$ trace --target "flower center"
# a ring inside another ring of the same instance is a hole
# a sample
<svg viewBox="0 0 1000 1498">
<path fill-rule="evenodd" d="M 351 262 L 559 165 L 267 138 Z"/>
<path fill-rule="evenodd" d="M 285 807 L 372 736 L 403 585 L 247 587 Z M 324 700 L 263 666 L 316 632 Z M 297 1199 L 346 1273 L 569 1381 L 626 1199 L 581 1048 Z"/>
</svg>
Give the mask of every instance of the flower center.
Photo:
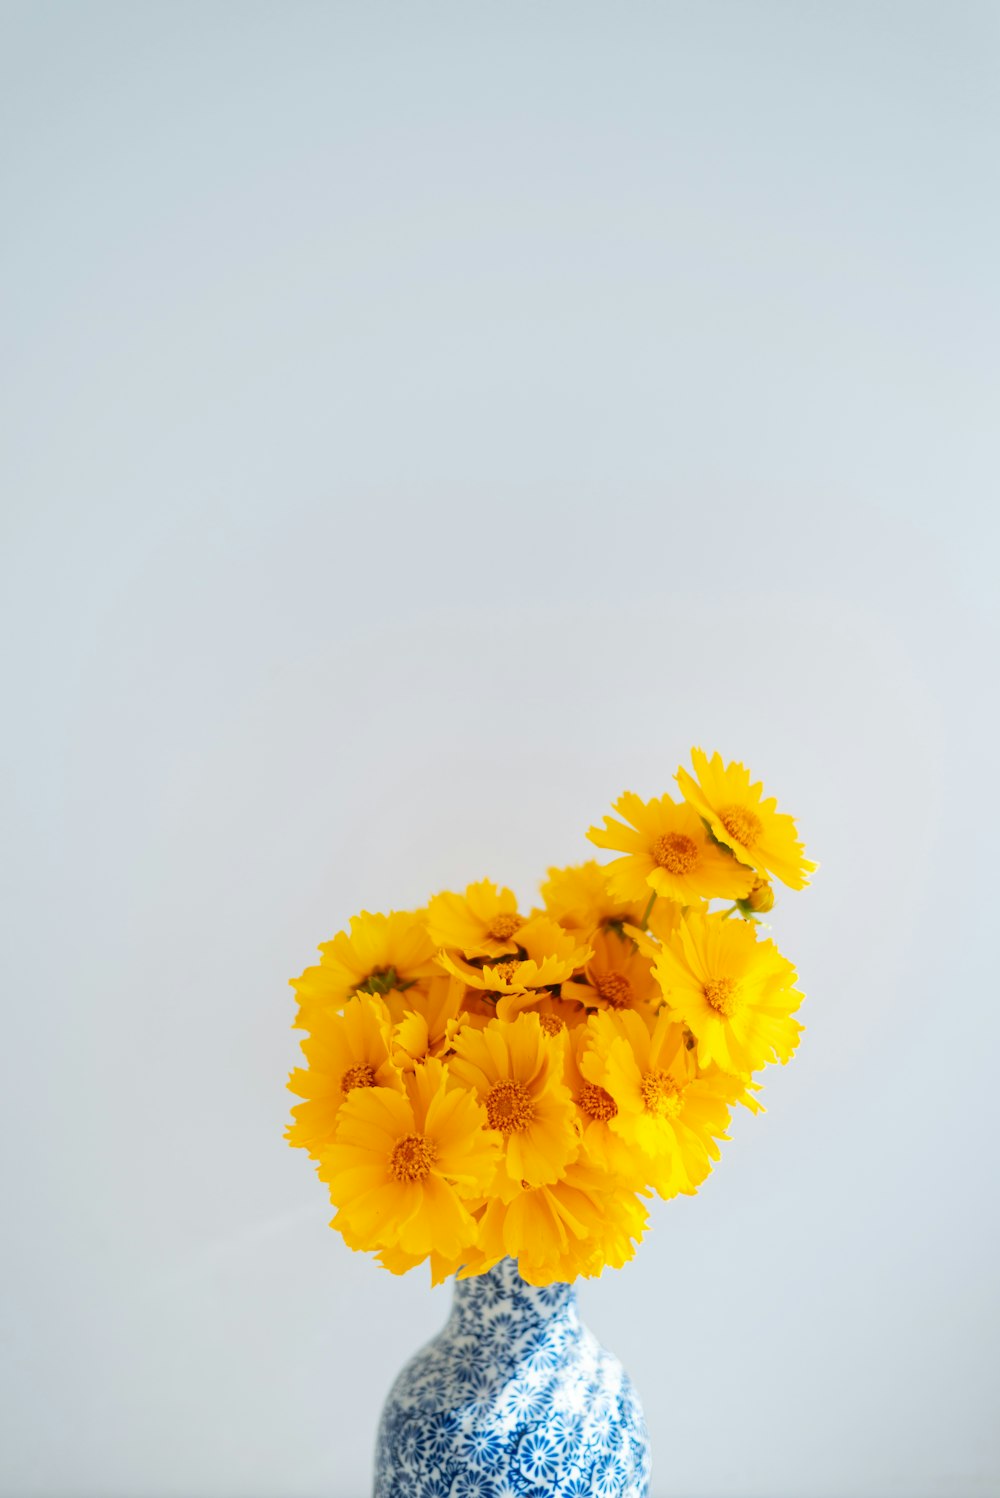
<svg viewBox="0 0 1000 1498">
<path fill-rule="evenodd" d="M 433 1162 L 437 1154 L 437 1148 L 434 1142 L 419 1134 L 410 1134 L 397 1141 L 390 1156 L 389 1169 L 394 1179 L 400 1182 L 414 1182 L 424 1179 L 429 1173 Z"/>
<path fill-rule="evenodd" d="M 552 1036 L 557 1035 L 566 1028 L 563 1019 L 556 1015 L 552 1014 L 539 1014 L 539 1020 L 543 1031 Z"/>
<path fill-rule="evenodd" d="M 490 1127 L 507 1134 L 523 1131 L 533 1120 L 535 1113 L 534 1103 L 522 1083 L 513 1079 L 503 1079 L 494 1084 L 485 1100 L 485 1104 Z"/>
<path fill-rule="evenodd" d="M 614 1009 L 623 1009 L 629 1006 L 632 998 L 632 989 L 629 979 L 623 974 L 619 972 L 609 972 L 599 977 L 595 985 L 598 995 L 610 1007 Z"/>
<path fill-rule="evenodd" d="M 508 985 L 513 983 L 521 964 L 517 959 L 507 961 L 492 965 L 492 970 L 499 981 Z"/>
<path fill-rule="evenodd" d="M 693 839 L 682 833 L 670 832 L 657 837 L 652 849 L 652 855 L 656 863 L 672 875 L 681 876 L 690 872 L 698 862 L 698 847 Z"/>
<path fill-rule="evenodd" d="M 668 1074 L 661 1069 L 654 1069 L 644 1074 L 640 1084 L 640 1091 L 647 1110 L 657 1116 L 673 1118 L 681 1111 L 681 1089 Z"/>
<path fill-rule="evenodd" d="M 719 809 L 718 816 L 729 835 L 737 842 L 747 848 L 753 847 L 764 831 L 762 820 L 749 808 L 735 804 Z"/>
<path fill-rule="evenodd" d="M 510 939 L 522 924 L 521 918 L 515 913 L 502 912 L 494 917 L 487 930 L 487 936 L 495 940 L 506 941 Z"/>
<path fill-rule="evenodd" d="M 703 987 L 704 996 L 709 1004 L 723 1017 L 731 1017 L 739 1006 L 738 981 L 728 977 L 707 980 Z"/>
<path fill-rule="evenodd" d="M 346 1070 L 341 1079 L 341 1090 L 345 1095 L 355 1088 L 366 1088 L 376 1086 L 376 1076 L 374 1068 L 367 1064 L 357 1064 Z"/>
<path fill-rule="evenodd" d="M 589 1117 L 601 1121 L 606 1121 L 616 1116 L 618 1112 L 617 1104 L 612 1096 L 603 1087 L 586 1081 L 582 1086 L 578 1099 L 579 1106 Z"/>
</svg>

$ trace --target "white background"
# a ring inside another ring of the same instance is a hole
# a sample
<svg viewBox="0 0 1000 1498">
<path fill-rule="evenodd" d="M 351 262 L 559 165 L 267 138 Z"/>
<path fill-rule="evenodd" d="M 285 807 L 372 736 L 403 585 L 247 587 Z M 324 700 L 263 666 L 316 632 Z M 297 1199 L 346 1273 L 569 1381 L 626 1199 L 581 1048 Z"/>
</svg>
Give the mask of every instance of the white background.
<svg viewBox="0 0 1000 1498">
<path fill-rule="evenodd" d="M 624 787 L 659 794 L 693 742 L 746 760 L 798 822 L 821 872 L 809 892 L 779 901 L 773 931 L 801 969 L 808 1031 L 795 1063 L 768 1076 L 766 1117 L 740 1117 L 721 1167 L 696 1200 L 662 1206 L 634 1264 L 580 1291 L 583 1314 L 634 1375 L 654 1433 L 656 1498 L 964 1498 L 998 1491 L 995 1094 L 998 1079 L 996 665 L 998 7 L 965 3 L 521 5 L 7 3 L 1 49 L 5 743 L 1 1489 L 8 1495 L 360 1498 L 367 1492 L 375 1422 L 391 1377 L 445 1316 L 449 1292 L 390 1277 L 342 1246 L 307 1161 L 282 1142 L 295 1044 L 288 979 L 360 907 L 414 906 L 435 889 L 489 875 L 530 898 L 546 867 L 587 857 L 583 833 Z"/>
</svg>

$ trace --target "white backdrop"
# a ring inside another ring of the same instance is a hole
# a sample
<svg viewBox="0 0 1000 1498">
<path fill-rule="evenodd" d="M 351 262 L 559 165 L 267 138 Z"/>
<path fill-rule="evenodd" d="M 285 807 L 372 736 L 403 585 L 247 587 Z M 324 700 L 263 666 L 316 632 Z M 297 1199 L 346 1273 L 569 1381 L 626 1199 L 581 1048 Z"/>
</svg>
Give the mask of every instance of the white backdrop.
<svg viewBox="0 0 1000 1498">
<path fill-rule="evenodd" d="M 343 1248 L 306 1160 L 282 1143 L 295 1045 L 288 980 L 355 909 L 415 905 L 434 889 L 489 875 L 530 898 L 547 865 L 587 857 L 583 833 L 623 787 L 658 794 L 693 742 L 745 759 L 797 818 L 820 873 L 811 891 L 779 901 L 773 929 L 803 977 L 807 1034 L 793 1066 L 769 1074 L 766 1117 L 739 1119 L 721 1167 L 696 1200 L 662 1206 L 634 1264 L 581 1290 L 583 1314 L 635 1376 L 655 1438 L 655 1498 L 965 1498 L 997 1491 L 996 1236 L 995 702 L 998 73 L 997 7 L 958 3 L 461 6 L 34 3 L 2 10 L 3 410 L 6 888 L 0 1489 L 9 1497 L 358 1498 L 367 1492 L 375 1421 L 391 1377 L 444 1317 L 449 1292 L 390 1277 Z"/>
</svg>

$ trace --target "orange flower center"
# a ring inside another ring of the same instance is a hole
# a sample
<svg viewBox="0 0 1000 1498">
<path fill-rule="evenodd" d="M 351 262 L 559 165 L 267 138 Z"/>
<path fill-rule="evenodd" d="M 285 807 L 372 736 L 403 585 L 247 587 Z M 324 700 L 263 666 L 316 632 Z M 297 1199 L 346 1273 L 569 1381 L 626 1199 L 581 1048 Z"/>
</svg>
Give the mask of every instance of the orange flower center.
<svg viewBox="0 0 1000 1498">
<path fill-rule="evenodd" d="M 600 976 L 597 980 L 595 985 L 598 995 L 610 1007 L 614 1009 L 623 1009 L 629 1006 L 632 998 L 632 989 L 629 979 L 623 974 L 619 972 L 610 972 Z"/>
<path fill-rule="evenodd" d="M 503 1079 L 494 1084 L 485 1100 L 485 1104 L 490 1127 L 507 1134 L 523 1131 L 532 1121 L 535 1115 L 534 1103 L 523 1084 L 515 1079 Z"/>
<path fill-rule="evenodd" d="M 542 1029 L 548 1034 L 552 1036 L 557 1035 L 566 1028 L 563 1019 L 556 1015 L 552 1014 L 540 1014 L 539 1019 Z"/>
<path fill-rule="evenodd" d="M 706 980 L 703 988 L 704 996 L 713 1009 L 724 1017 L 732 1017 L 739 1005 L 738 981 L 728 977 Z"/>
<path fill-rule="evenodd" d="M 515 913 L 502 912 L 495 916 L 487 930 L 488 937 L 501 941 L 506 941 L 510 939 L 523 923 L 520 917 Z"/>
<path fill-rule="evenodd" d="M 698 862 L 698 847 L 693 839 L 683 833 L 671 832 L 657 837 L 652 849 L 652 855 L 657 865 L 676 876 L 682 876 L 691 872 Z"/>
<path fill-rule="evenodd" d="M 513 983 L 521 965 L 518 960 L 510 960 L 493 965 L 492 970 L 499 981 L 509 985 Z"/>
<path fill-rule="evenodd" d="M 618 1112 L 617 1104 L 612 1096 L 603 1087 L 586 1081 L 582 1087 L 578 1098 L 579 1106 L 590 1117 L 599 1121 L 606 1121 L 616 1116 Z"/>
<path fill-rule="evenodd" d="M 395 1180 L 401 1182 L 414 1182 L 424 1179 L 429 1173 L 437 1154 L 437 1148 L 434 1142 L 419 1134 L 410 1134 L 397 1141 L 390 1156 L 389 1169 Z"/>
<path fill-rule="evenodd" d="M 657 1116 L 673 1118 L 681 1111 L 681 1089 L 668 1074 L 661 1069 L 654 1069 L 645 1073 L 640 1084 L 640 1090 L 646 1109 Z"/>
<path fill-rule="evenodd" d="M 351 1067 L 344 1072 L 341 1079 L 341 1090 L 345 1095 L 355 1088 L 364 1088 L 376 1086 L 376 1076 L 374 1068 L 367 1064 L 359 1064 Z"/>
<path fill-rule="evenodd" d="M 760 838 L 764 829 L 762 821 L 750 808 L 740 805 L 734 804 L 719 809 L 718 816 L 729 835 L 737 842 L 747 848 L 752 848 Z"/>
</svg>

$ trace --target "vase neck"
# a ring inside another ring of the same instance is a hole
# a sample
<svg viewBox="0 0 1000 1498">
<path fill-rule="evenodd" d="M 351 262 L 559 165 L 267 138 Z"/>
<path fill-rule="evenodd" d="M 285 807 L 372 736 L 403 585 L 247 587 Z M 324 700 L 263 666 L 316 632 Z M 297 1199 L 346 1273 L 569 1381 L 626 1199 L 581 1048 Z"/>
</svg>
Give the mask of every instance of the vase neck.
<svg viewBox="0 0 1000 1498">
<path fill-rule="evenodd" d="M 519 1321 L 545 1322 L 571 1311 L 577 1302 L 575 1285 L 561 1283 L 538 1287 L 527 1284 L 520 1276 L 516 1260 L 506 1257 L 485 1274 L 467 1279 L 455 1281 L 453 1316 L 464 1318 L 477 1309 L 488 1307 L 493 1316 L 505 1311 Z"/>
</svg>

